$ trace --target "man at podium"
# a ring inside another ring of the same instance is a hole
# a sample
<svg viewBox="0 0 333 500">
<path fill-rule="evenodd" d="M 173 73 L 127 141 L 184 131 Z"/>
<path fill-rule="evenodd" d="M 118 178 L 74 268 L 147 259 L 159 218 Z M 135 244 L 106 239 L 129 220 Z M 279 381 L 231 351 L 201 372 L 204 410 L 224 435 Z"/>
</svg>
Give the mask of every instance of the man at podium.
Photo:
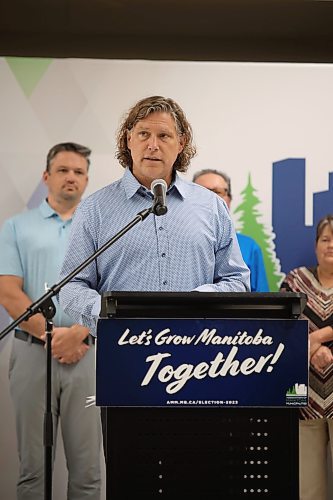
<svg viewBox="0 0 333 500">
<path fill-rule="evenodd" d="M 73 277 L 60 291 L 59 300 L 66 312 L 76 321 L 95 331 L 101 307 L 101 293 L 108 291 L 176 291 L 241 292 L 250 291 L 249 270 L 242 257 L 233 224 L 224 201 L 208 190 L 181 177 L 178 172 L 186 172 L 191 160 L 196 153 L 191 126 L 181 108 L 173 99 L 157 96 L 152 96 L 139 101 L 130 109 L 119 130 L 117 138 L 117 158 L 125 170 L 123 177 L 89 196 L 81 203 L 76 212 L 60 277 L 63 279 L 115 236 L 122 232 L 121 237 Z M 148 207 L 152 207 L 148 218 L 124 234 L 123 229 L 137 214 L 145 211 Z"/>
</svg>

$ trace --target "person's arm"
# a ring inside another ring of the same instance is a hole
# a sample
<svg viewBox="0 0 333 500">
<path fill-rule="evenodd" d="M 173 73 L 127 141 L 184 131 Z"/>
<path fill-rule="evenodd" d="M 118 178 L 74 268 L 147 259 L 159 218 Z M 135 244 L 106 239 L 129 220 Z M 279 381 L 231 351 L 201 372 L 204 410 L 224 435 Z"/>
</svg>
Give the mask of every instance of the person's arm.
<svg viewBox="0 0 333 500">
<path fill-rule="evenodd" d="M 61 363 L 65 364 L 69 364 L 77 362 L 83 357 L 90 347 L 82 341 L 89 335 L 89 330 L 79 324 L 75 324 L 70 327 L 59 327 L 53 328 L 51 347 L 52 356 Z M 46 336 L 42 336 L 42 340 L 46 340 Z"/>
<path fill-rule="evenodd" d="M 310 358 L 314 355 L 317 350 L 326 342 L 331 341 L 333 340 L 333 327 L 331 326 L 326 326 L 322 328 L 315 330 L 314 331 L 310 333 Z"/>
<path fill-rule="evenodd" d="M 310 358 L 310 364 L 319 371 L 324 371 L 328 366 L 332 364 L 333 360 L 333 357 L 332 352 L 330 348 L 324 345 L 321 345 Z"/>
<path fill-rule="evenodd" d="M 4 307 L 11 318 L 16 319 L 25 312 L 32 303 L 31 299 L 27 296 L 23 290 L 23 280 L 21 277 L 10 275 L 0 275 L 0 304 Z M 45 332 L 45 320 L 42 314 L 37 313 L 28 320 L 21 323 L 20 328 L 39 339 Z"/>
<path fill-rule="evenodd" d="M 269 287 L 266 272 L 265 266 L 262 253 L 260 246 L 256 244 L 254 249 L 253 256 L 253 266 L 251 262 L 250 268 L 251 274 L 251 285 L 252 291 L 259 292 L 269 292 Z"/>
<path fill-rule="evenodd" d="M 52 356 L 63 363 L 71 363 L 79 361 L 89 348 L 83 341 L 85 337 L 89 334 L 89 330 L 79 325 L 75 325 L 69 328 L 67 327 L 54 327 L 52 338 Z M 16 319 L 24 313 L 32 303 L 31 299 L 27 295 L 23 290 L 23 278 L 11 275 L 0 275 L 0 303 L 6 310 L 12 319 Z M 45 319 L 42 314 L 38 313 L 27 320 L 19 324 L 20 328 L 32 335 L 40 339 L 45 341 Z"/>
<path fill-rule="evenodd" d="M 310 363 L 313 367 L 319 371 L 322 371 L 329 365 L 333 362 L 333 356 L 330 348 L 322 344 L 333 340 L 333 328 L 330 326 L 326 326 L 324 327 L 310 332 L 309 337 L 309 359 Z M 280 291 L 285 292 L 293 291 L 290 284 L 287 282 L 291 279 L 291 275 L 287 275 L 284 280 L 280 286 Z"/>
<path fill-rule="evenodd" d="M 246 292 L 250 291 L 250 272 L 242 256 L 235 230 L 229 214 L 223 203 L 216 214 L 212 222 L 215 226 L 215 230 L 217 237 L 217 249 L 215 255 L 215 266 L 213 283 L 201 285 L 195 289 L 196 291 L 221 292 Z"/>
<path fill-rule="evenodd" d="M 77 323 L 87 327 L 93 336 L 96 332 L 97 321 L 99 317 L 101 298 L 97 291 L 98 285 L 98 279 L 96 262 L 94 261 L 86 267 L 74 278 L 61 288 L 58 297 L 59 304 L 66 313 Z M 89 225 L 86 228 L 87 216 L 80 205 L 76 210 L 72 223 L 68 241 L 66 254 L 61 269 L 59 280 L 63 280 L 66 277 L 96 251 L 97 244 L 94 241 L 91 232 L 95 229 Z"/>
<path fill-rule="evenodd" d="M 250 292 L 250 272 L 248 268 L 241 257 L 236 259 L 234 254 L 229 261 L 227 256 L 222 256 L 223 252 L 222 251 L 221 256 L 217 255 L 216 262 L 216 275 L 213 283 L 204 284 L 195 288 L 194 291 L 209 292 Z"/>
</svg>

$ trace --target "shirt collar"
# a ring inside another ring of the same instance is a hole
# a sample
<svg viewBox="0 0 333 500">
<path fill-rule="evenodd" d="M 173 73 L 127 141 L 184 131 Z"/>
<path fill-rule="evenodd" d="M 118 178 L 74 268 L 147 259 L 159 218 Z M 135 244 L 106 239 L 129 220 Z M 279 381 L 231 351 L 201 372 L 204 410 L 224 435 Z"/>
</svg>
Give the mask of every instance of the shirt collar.
<svg viewBox="0 0 333 500">
<path fill-rule="evenodd" d="M 127 199 L 129 199 L 133 197 L 142 187 L 141 185 L 132 173 L 129 168 L 126 168 L 125 172 L 121 180 L 121 183 L 125 191 L 125 192 Z"/>
<path fill-rule="evenodd" d="M 58 216 L 58 215 L 52 207 L 48 204 L 47 199 L 44 199 L 41 204 L 40 203 L 39 209 L 44 219 L 49 218 L 55 215 Z"/>
<path fill-rule="evenodd" d="M 127 199 L 131 198 L 141 189 L 149 191 L 148 189 L 142 186 L 132 173 L 129 168 L 126 168 L 125 172 L 121 181 L 125 191 Z M 167 191 L 168 192 L 177 192 L 182 198 L 186 198 L 189 194 L 189 183 L 180 177 L 176 171 L 174 177 Z"/>
<path fill-rule="evenodd" d="M 47 201 L 47 199 L 44 199 L 40 205 L 39 207 L 40 213 L 41 213 L 43 218 L 45 219 L 53 217 L 56 217 L 62 220 L 58 213 L 51 207 Z M 71 221 L 72 218 L 68 219 L 67 218 L 66 222 Z"/>
<path fill-rule="evenodd" d="M 183 198 L 185 198 L 190 195 L 190 183 L 182 178 L 176 171 L 175 177 L 172 183 L 171 182 L 170 191 L 174 185 L 174 189 L 178 191 L 179 195 Z"/>
</svg>

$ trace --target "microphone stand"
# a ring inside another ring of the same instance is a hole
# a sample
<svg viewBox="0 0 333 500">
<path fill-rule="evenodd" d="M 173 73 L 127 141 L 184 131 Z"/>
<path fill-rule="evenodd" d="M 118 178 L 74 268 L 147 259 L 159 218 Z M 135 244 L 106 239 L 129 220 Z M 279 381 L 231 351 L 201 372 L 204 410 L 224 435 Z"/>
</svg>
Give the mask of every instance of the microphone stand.
<svg viewBox="0 0 333 500">
<path fill-rule="evenodd" d="M 42 313 L 45 319 L 46 329 L 46 405 L 44 417 L 44 437 L 43 441 L 44 445 L 44 500 L 52 500 L 52 458 L 53 436 L 53 425 L 51 407 L 51 385 L 52 377 L 51 364 L 52 360 L 51 351 L 51 342 L 53 327 L 53 317 L 57 311 L 51 297 L 56 296 L 64 285 L 68 283 L 73 278 L 126 233 L 134 226 L 138 223 L 146 219 L 151 212 L 159 216 L 160 203 L 155 201 L 150 209 L 145 209 L 138 213 L 134 219 L 113 237 L 62 280 L 49 288 L 47 292 L 28 307 L 24 313 L 6 327 L 0 334 L 0 341 L 11 331 L 23 321 L 27 321 L 31 317 L 37 313 Z"/>
</svg>

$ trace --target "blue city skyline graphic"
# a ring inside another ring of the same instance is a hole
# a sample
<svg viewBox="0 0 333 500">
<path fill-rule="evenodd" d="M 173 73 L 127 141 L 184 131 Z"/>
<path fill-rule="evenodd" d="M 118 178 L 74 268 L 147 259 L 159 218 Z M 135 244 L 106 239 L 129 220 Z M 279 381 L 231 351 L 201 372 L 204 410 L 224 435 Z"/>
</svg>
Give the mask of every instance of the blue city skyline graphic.
<svg viewBox="0 0 333 500">
<path fill-rule="evenodd" d="M 321 218 L 333 213 L 333 172 L 328 173 L 329 179 L 328 190 L 313 193 L 313 225 L 305 225 L 306 191 L 306 162 L 304 158 L 290 158 L 274 162 L 272 168 L 272 225 L 275 236 L 274 242 L 276 255 L 280 262 L 282 272 L 286 274 L 291 270 L 300 266 L 312 267 L 316 265 L 315 247 L 316 227 Z"/>
</svg>

